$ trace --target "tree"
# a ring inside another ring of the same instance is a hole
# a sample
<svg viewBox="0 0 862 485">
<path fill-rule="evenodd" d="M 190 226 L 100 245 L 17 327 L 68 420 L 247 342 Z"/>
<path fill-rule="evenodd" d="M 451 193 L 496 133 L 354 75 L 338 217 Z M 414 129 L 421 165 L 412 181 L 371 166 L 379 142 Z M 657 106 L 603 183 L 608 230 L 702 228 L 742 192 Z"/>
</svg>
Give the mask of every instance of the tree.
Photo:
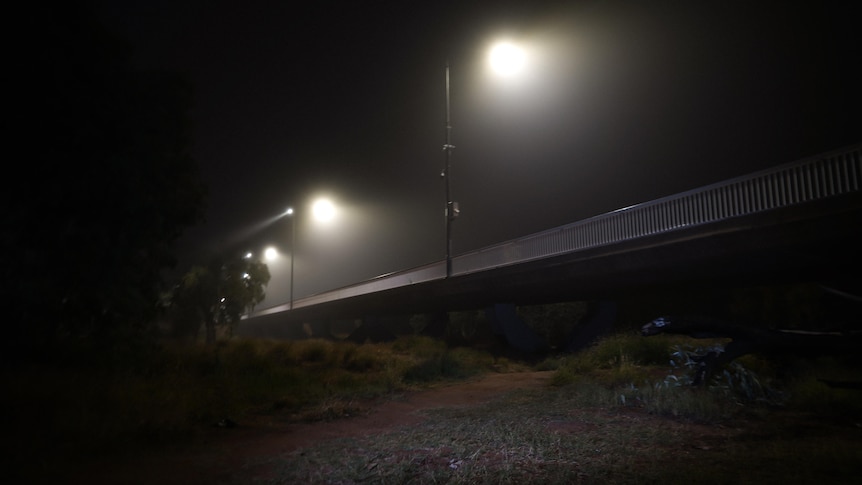
<svg viewBox="0 0 862 485">
<path fill-rule="evenodd" d="M 92 12 L 73 1 L 34 4 L 18 19 L 22 24 L 20 41 L 27 46 L 22 66 L 10 77 L 19 82 L 17 110 L 8 114 L 21 136 L 12 136 L 21 149 L 7 151 L 18 154 L 11 185 L 2 191 L 4 214 L 0 273 L 10 286 L 6 301 L 11 333 L 2 343 L 21 354 L 43 342 L 65 337 L 94 337 L 108 342 L 120 327 L 144 328 L 155 322 L 163 271 L 176 264 L 172 248 L 184 229 L 202 220 L 206 192 L 190 153 L 192 88 L 182 77 L 171 73 L 142 71 L 132 68 L 132 52 L 127 43 L 103 29 Z"/>
<path fill-rule="evenodd" d="M 202 323 L 206 330 L 206 340 L 208 344 L 215 343 L 217 326 L 227 326 L 230 333 L 243 315 L 265 298 L 265 287 L 271 278 L 268 268 L 264 263 L 246 258 L 231 258 L 226 260 L 220 257 L 214 257 L 208 264 L 195 266 L 186 273 L 175 288 L 171 302 L 174 333 L 176 336 L 196 338 Z"/>
</svg>

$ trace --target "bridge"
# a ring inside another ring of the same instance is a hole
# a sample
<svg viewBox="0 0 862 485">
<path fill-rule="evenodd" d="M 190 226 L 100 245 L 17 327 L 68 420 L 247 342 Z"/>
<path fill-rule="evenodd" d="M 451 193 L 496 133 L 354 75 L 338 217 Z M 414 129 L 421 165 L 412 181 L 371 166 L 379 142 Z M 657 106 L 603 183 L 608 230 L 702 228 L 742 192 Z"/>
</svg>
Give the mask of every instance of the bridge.
<svg viewBox="0 0 862 485">
<path fill-rule="evenodd" d="M 832 281 L 857 281 L 862 266 L 862 145 L 856 145 L 615 211 L 452 257 L 452 275 L 447 277 L 445 260 L 367 280 L 270 308 L 254 311 L 239 326 L 239 335 L 278 336 L 283 328 L 305 322 L 479 309 L 499 304 L 521 305 L 610 298 L 648 288 L 706 286 L 746 283 Z"/>
</svg>

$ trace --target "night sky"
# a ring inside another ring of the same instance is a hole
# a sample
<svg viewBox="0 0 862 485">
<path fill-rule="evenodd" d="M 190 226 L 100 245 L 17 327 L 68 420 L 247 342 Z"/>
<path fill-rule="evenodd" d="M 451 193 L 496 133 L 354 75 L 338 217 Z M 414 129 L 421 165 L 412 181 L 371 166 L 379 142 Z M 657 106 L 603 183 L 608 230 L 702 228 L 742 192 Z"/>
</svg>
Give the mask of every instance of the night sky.
<svg viewBox="0 0 862 485">
<path fill-rule="evenodd" d="M 452 191 L 462 210 L 453 232 L 455 254 L 862 141 L 862 54 L 853 2 L 814 1 L 788 2 L 620 2 L 598 1 L 544 2 L 339 2 L 127 0 L 102 4 L 100 14 L 108 26 L 136 46 L 138 66 L 185 72 L 196 88 L 194 153 L 210 191 L 206 223 L 187 232 L 179 247 L 185 262 L 214 250 L 253 250 L 272 244 L 285 254 L 290 245 L 291 221 L 283 217 L 265 225 L 288 206 L 297 208 L 296 297 L 438 260 L 445 256 L 444 185 L 439 173 L 444 165 L 445 64 L 451 66 Z M 499 79 L 489 75 L 483 57 L 488 44 L 503 36 L 528 48 L 528 71 L 518 79 Z M 311 223 L 307 204 L 316 194 L 328 194 L 340 207 L 339 217 L 326 227 Z M 285 301 L 284 262 L 273 263 L 268 303 Z"/>
</svg>

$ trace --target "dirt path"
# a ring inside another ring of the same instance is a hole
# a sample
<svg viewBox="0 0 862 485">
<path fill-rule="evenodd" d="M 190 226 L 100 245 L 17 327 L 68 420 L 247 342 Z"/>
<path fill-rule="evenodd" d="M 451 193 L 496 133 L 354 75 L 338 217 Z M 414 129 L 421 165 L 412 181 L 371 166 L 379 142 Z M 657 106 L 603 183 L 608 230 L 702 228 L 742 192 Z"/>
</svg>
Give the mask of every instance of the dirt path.
<svg viewBox="0 0 862 485">
<path fill-rule="evenodd" d="M 536 389 L 547 385 L 552 372 L 526 372 L 524 373 L 490 374 L 474 380 L 427 390 L 407 393 L 402 398 L 368 403 L 362 406 L 367 411 L 358 416 L 327 422 L 274 425 L 270 424 L 241 425 L 235 428 L 220 430 L 204 444 L 191 447 L 168 448 L 124 459 L 90 463 L 71 478 L 71 483 L 104 484 L 209 484 L 228 483 L 239 470 L 246 477 L 264 479 L 270 476 L 272 464 L 281 455 L 325 440 L 379 434 L 398 427 L 421 422 L 424 418 L 419 411 L 443 407 L 471 406 L 486 402 L 501 394 L 518 389 Z"/>
</svg>

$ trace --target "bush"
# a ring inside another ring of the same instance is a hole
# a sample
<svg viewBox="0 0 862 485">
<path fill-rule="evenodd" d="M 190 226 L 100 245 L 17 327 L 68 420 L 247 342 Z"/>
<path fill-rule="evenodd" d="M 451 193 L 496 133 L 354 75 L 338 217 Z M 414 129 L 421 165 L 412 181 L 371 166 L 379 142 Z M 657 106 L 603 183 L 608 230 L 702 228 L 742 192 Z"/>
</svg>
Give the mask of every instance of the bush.
<svg viewBox="0 0 862 485">
<path fill-rule="evenodd" d="M 267 342 L 262 345 L 266 358 L 274 364 L 284 366 L 291 366 L 299 363 L 299 358 L 296 354 L 293 344 L 293 341 L 286 341 L 282 342 Z"/>
<path fill-rule="evenodd" d="M 334 409 L 355 397 L 367 398 L 442 379 L 460 378 L 492 369 L 496 360 L 488 353 L 466 348 L 448 349 L 444 341 L 418 336 L 407 336 L 390 343 L 366 344 L 320 340 L 285 341 L 251 340 L 220 341 L 214 346 L 183 345 L 175 342 L 163 345 L 140 345 L 129 347 L 126 353 L 95 354 L 90 346 L 66 347 L 56 350 L 52 366 L 5 370 L 3 376 L 7 391 L 4 401 L 20 423 L 44 423 L 45 433 L 21 428 L 20 439 L 29 443 L 28 456 L 38 456 L 36 449 L 72 443 L 83 452 L 92 447 L 111 448 L 123 443 L 176 441 L 179 437 L 190 436 L 226 417 L 238 422 L 260 413 L 280 412 L 290 417 L 326 403 Z"/>
<path fill-rule="evenodd" d="M 400 337 L 393 342 L 391 348 L 395 352 L 405 354 L 410 354 L 419 357 L 429 357 L 444 352 L 448 346 L 444 341 L 425 336 L 413 335 Z"/>
<path fill-rule="evenodd" d="M 862 416 L 862 401 L 859 389 L 831 387 L 826 383 L 831 381 L 856 383 L 857 387 L 862 380 L 862 369 L 857 362 L 841 362 L 832 357 L 823 357 L 816 359 L 801 359 L 783 369 L 786 376 L 787 407 L 794 410 L 818 413 L 839 413 L 846 416 Z"/>
<path fill-rule="evenodd" d="M 374 347 L 368 346 L 346 345 L 342 344 L 341 351 L 341 360 L 343 368 L 350 371 L 358 372 L 377 371 L 381 369 L 385 366 L 386 362 L 381 353 Z"/>
<path fill-rule="evenodd" d="M 409 383 L 425 383 L 441 379 L 445 379 L 461 377 L 465 377 L 465 369 L 461 362 L 454 357 L 452 353 L 445 352 L 441 354 L 426 358 L 415 364 L 407 369 L 404 374 L 404 380 Z"/>
<path fill-rule="evenodd" d="M 299 355 L 302 362 L 311 363 L 321 363 L 334 362 L 333 353 L 333 344 L 328 341 L 317 339 L 312 340 L 301 341 L 298 346 Z"/>
<path fill-rule="evenodd" d="M 589 382 L 612 392 L 617 405 L 645 407 L 651 412 L 710 422 L 725 418 L 735 411 L 739 402 L 775 405 L 784 397 L 740 362 L 735 362 L 715 376 L 708 389 L 695 389 L 691 387 L 694 363 L 691 357 L 696 353 L 704 352 L 703 347 L 694 347 L 693 342 L 712 346 L 719 345 L 723 340 L 699 340 L 677 336 L 657 336 L 646 338 L 630 333 L 619 333 L 602 339 L 586 350 L 547 362 L 543 365 L 557 365 L 551 384 L 560 387 L 576 384 L 580 387 Z M 765 363 L 755 360 L 764 369 L 769 367 Z"/>
</svg>

